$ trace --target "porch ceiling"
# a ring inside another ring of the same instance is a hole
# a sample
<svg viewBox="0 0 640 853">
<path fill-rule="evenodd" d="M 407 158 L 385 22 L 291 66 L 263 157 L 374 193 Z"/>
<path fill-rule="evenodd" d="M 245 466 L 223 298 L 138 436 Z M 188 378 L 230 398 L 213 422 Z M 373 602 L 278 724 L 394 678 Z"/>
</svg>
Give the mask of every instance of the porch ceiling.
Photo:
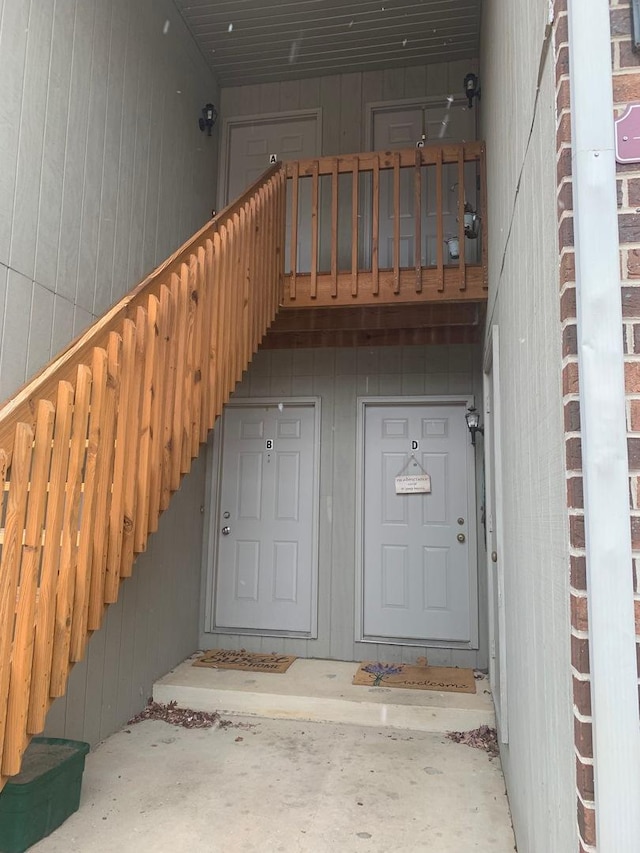
<svg viewBox="0 0 640 853">
<path fill-rule="evenodd" d="M 277 0 L 267 3 L 263 0 L 175 0 L 176 4 L 222 86 L 244 85 L 353 71 L 382 70 L 386 68 L 477 57 L 481 0 Z"/>
</svg>

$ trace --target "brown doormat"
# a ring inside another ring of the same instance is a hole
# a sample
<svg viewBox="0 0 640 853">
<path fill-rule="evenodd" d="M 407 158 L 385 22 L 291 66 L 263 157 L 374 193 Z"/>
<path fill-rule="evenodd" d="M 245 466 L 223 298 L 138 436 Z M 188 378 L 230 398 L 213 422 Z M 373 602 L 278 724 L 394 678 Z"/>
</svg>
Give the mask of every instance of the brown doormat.
<svg viewBox="0 0 640 853">
<path fill-rule="evenodd" d="M 243 670 L 257 672 L 285 673 L 297 656 L 256 653 L 244 651 L 216 649 L 206 652 L 193 662 L 192 666 L 198 666 L 223 669 Z"/>
<path fill-rule="evenodd" d="M 354 676 L 352 681 L 353 685 L 375 686 L 453 692 L 476 693 L 476 686 L 473 670 L 464 668 L 439 667 L 403 664 L 391 664 L 368 661 L 363 661 Z"/>
</svg>

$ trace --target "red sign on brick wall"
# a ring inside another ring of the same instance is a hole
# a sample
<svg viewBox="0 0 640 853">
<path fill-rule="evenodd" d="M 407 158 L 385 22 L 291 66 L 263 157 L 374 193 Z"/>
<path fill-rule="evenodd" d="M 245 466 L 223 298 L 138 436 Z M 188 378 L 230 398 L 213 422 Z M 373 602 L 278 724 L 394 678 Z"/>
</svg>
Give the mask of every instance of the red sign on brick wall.
<svg viewBox="0 0 640 853">
<path fill-rule="evenodd" d="M 640 104 L 636 103 L 628 106 L 624 114 L 615 122 L 616 134 L 616 160 L 620 163 L 640 163 Z"/>
</svg>

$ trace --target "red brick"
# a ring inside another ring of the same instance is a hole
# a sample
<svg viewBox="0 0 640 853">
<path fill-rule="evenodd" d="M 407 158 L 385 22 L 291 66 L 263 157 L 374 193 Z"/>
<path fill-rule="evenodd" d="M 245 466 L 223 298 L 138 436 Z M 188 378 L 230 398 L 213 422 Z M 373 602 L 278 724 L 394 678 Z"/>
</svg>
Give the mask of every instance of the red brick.
<svg viewBox="0 0 640 853">
<path fill-rule="evenodd" d="M 618 208 L 621 208 L 623 204 L 623 181 L 619 178 L 616 182 L 617 204 Z"/>
<path fill-rule="evenodd" d="M 592 733 L 592 727 L 591 722 L 581 721 L 574 717 L 574 734 L 576 747 L 579 753 L 582 757 L 589 758 L 593 758 Z"/>
<path fill-rule="evenodd" d="M 640 634 L 640 600 L 635 600 L 634 603 L 635 620 L 636 630 L 636 634 Z"/>
<path fill-rule="evenodd" d="M 577 326 L 574 324 L 570 324 L 564 328 L 563 332 L 562 347 L 562 352 L 563 356 L 577 355 Z"/>
<path fill-rule="evenodd" d="M 619 238 L 621 243 L 634 243 L 640 241 L 640 214 L 620 214 L 618 217 L 618 224 Z"/>
<path fill-rule="evenodd" d="M 576 318 L 576 300 L 575 287 L 567 287 L 561 297 L 561 321 L 563 321 Z M 638 299 L 638 305 L 640 305 L 640 289 L 634 297 Z"/>
<path fill-rule="evenodd" d="M 640 438 L 632 437 L 627 438 L 627 445 L 629 465 L 629 469 L 632 471 L 640 471 Z"/>
<path fill-rule="evenodd" d="M 636 286 L 625 286 L 621 288 L 622 304 L 622 313 L 625 318 L 636 318 L 640 317 L 640 287 Z"/>
<path fill-rule="evenodd" d="M 556 145 L 558 151 L 563 144 L 568 145 L 571 143 L 571 118 L 570 113 L 565 113 L 561 116 L 556 133 Z"/>
<path fill-rule="evenodd" d="M 631 31 L 631 23 L 630 14 L 628 9 L 615 9 L 610 12 L 610 16 L 611 32 L 612 36 L 630 35 Z"/>
<path fill-rule="evenodd" d="M 559 246 L 560 250 L 569 247 L 573 247 L 574 243 L 574 237 L 573 216 L 566 216 L 561 222 L 559 226 Z"/>
<path fill-rule="evenodd" d="M 568 18 L 566 14 L 556 16 L 555 24 L 555 42 L 557 45 L 569 42 L 568 41 Z"/>
<path fill-rule="evenodd" d="M 570 555 L 570 583 L 573 588 L 582 591 L 586 591 L 586 557 L 584 556 Z"/>
<path fill-rule="evenodd" d="M 561 214 L 573 210 L 573 185 L 570 181 L 566 181 L 560 188 L 558 195 L 558 213 Z M 575 263 L 574 266 L 574 278 L 572 282 L 575 278 Z M 568 119 L 570 117 L 566 116 L 564 117 Z"/>
<path fill-rule="evenodd" d="M 631 400 L 629 406 L 630 404 L 630 420 L 629 427 L 631 431 L 640 431 L 640 400 Z"/>
<path fill-rule="evenodd" d="M 572 666 L 579 672 L 586 675 L 590 672 L 589 649 L 589 643 L 587 639 L 577 637 L 573 635 L 571 637 L 571 658 Z"/>
<path fill-rule="evenodd" d="M 626 273 L 629 278 L 640 278 L 640 249 L 628 249 L 627 254 Z"/>
<path fill-rule="evenodd" d="M 566 440 L 566 464 L 567 470 L 572 471 L 581 470 L 581 466 L 582 462 L 581 457 L 581 438 L 573 437 Z"/>
<path fill-rule="evenodd" d="M 559 155 L 557 165 L 557 184 L 560 185 L 562 179 L 570 177 L 572 173 L 571 148 L 564 148 Z"/>
<path fill-rule="evenodd" d="M 640 518 L 632 516 L 630 520 L 631 533 L 632 547 L 633 550 L 640 550 Z"/>
<path fill-rule="evenodd" d="M 628 180 L 628 191 L 629 207 L 640 207 L 640 178 L 633 178 Z"/>
<path fill-rule="evenodd" d="M 556 105 L 558 114 L 562 111 L 570 108 L 570 86 L 569 79 L 565 77 L 560 84 L 556 99 Z"/>
<path fill-rule="evenodd" d="M 563 367 L 562 374 L 563 395 L 578 394 L 579 388 L 578 363 L 574 361 L 568 363 Z"/>
<path fill-rule="evenodd" d="M 578 432 L 580 429 L 580 405 L 578 400 L 571 400 L 564 405 L 564 423 L 565 431 L 570 432 Z"/>
<path fill-rule="evenodd" d="M 556 62 L 556 84 L 562 76 L 569 74 L 569 50 L 568 45 L 563 45 L 557 53 Z"/>
<path fill-rule="evenodd" d="M 619 68 L 625 68 L 636 67 L 640 66 L 640 56 L 632 48 L 630 42 L 621 42 L 619 46 L 620 48 L 620 57 Z"/>
<path fill-rule="evenodd" d="M 632 73 L 618 75 L 613 77 L 613 102 L 617 104 L 640 100 L 640 75 Z"/>
<path fill-rule="evenodd" d="M 584 800 L 594 801 L 594 774 L 593 765 L 584 763 L 578 759 L 576 761 L 576 782 L 578 790 Z"/>
<path fill-rule="evenodd" d="M 583 481 L 581 476 L 567 478 L 567 500 L 569 508 L 584 508 L 583 485 Z"/>
<path fill-rule="evenodd" d="M 573 676 L 573 696 L 574 702 L 581 716 L 590 717 L 592 712 L 591 709 L 591 696 L 590 681 L 587 680 L 583 681 Z"/>
<path fill-rule="evenodd" d="M 588 608 L 586 596 L 580 596 L 572 594 L 570 597 L 571 615 L 571 625 L 578 631 L 588 632 Z"/>
<path fill-rule="evenodd" d="M 570 536 L 570 542 L 573 548 L 581 549 L 585 547 L 585 526 L 584 515 L 580 514 L 581 515 L 572 515 L 569 520 Z"/>
<path fill-rule="evenodd" d="M 554 18 L 563 13 L 567 11 L 567 0 L 554 0 Z"/>
<path fill-rule="evenodd" d="M 626 361 L 624 365 L 625 379 L 625 388 L 627 393 L 640 393 L 640 362 L 636 361 L 630 362 Z"/>
<path fill-rule="evenodd" d="M 585 806 L 579 799 L 577 806 L 578 826 L 580 835 L 584 843 L 591 846 L 596 846 L 596 829 L 595 811 L 593 808 Z"/>
</svg>

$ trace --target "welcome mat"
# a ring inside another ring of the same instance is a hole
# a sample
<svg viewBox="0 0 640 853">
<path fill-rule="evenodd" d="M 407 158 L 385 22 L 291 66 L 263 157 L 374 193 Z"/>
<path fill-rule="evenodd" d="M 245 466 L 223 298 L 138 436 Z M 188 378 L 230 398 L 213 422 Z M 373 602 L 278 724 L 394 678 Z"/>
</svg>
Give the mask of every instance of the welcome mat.
<svg viewBox="0 0 640 853">
<path fill-rule="evenodd" d="M 296 658 L 296 656 L 257 653 L 253 653 L 242 650 L 238 651 L 234 650 L 215 649 L 206 652 L 193 662 L 193 666 L 261 672 L 285 673 Z"/>
<path fill-rule="evenodd" d="M 476 693 L 476 686 L 473 670 L 464 668 L 442 667 L 435 667 L 426 665 L 392 664 L 368 661 L 363 661 L 353 677 L 353 685 L 370 686 L 378 686 L 413 689 L 453 692 Z"/>
</svg>

